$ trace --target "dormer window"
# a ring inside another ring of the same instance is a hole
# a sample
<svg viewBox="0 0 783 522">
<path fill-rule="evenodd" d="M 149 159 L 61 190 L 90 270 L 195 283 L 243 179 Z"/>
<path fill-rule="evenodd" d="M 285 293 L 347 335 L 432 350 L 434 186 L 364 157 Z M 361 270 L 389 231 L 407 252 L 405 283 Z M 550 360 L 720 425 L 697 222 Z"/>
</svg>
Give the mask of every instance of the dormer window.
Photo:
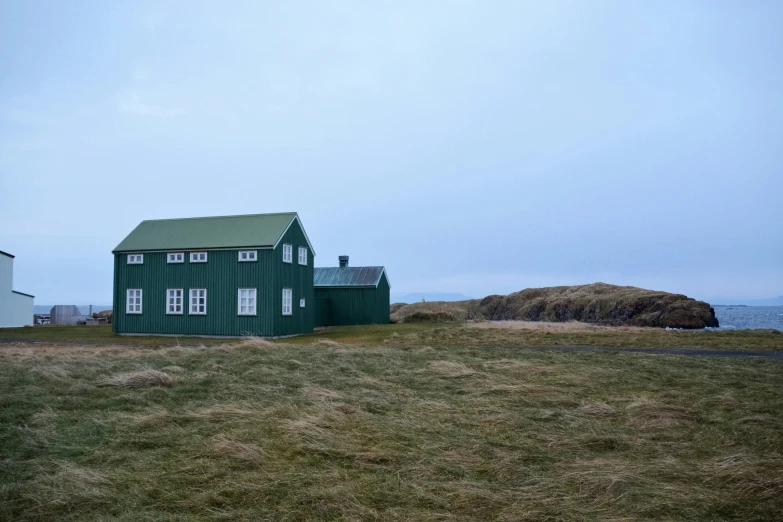
<svg viewBox="0 0 783 522">
<path fill-rule="evenodd" d="M 191 252 L 190 255 L 190 263 L 206 263 L 207 261 L 207 253 L 205 252 Z"/>
<path fill-rule="evenodd" d="M 252 262 L 257 261 L 257 251 L 253 250 L 251 251 L 239 251 L 238 258 L 239 262 Z"/>
<path fill-rule="evenodd" d="M 127 257 L 127 264 L 143 264 L 143 254 L 128 254 Z"/>
<path fill-rule="evenodd" d="M 298 250 L 298 261 L 299 265 L 307 265 L 308 255 L 308 251 L 306 247 L 299 247 Z"/>
<path fill-rule="evenodd" d="M 283 262 L 288 263 L 292 263 L 292 245 L 288 244 L 283 244 Z"/>
<path fill-rule="evenodd" d="M 180 252 L 178 253 L 168 253 L 167 258 L 167 263 L 184 263 L 184 253 Z"/>
</svg>

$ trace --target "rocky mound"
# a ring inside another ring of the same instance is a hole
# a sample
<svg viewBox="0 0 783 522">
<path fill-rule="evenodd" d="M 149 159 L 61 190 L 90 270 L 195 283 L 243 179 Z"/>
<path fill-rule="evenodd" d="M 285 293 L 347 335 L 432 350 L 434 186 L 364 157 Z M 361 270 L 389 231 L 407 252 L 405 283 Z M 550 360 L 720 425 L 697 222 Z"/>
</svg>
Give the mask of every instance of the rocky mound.
<svg viewBox="0 0 783 522">
<path fill-rule="evenodd" d="M 392 322 L 434 321 L 459 321 L 471 319 L 545 321 L 557 322 L 573 320 L 595 324 L 685 328 L 690 329 L 719 326 L 714 311 L 709 304 L 689 298 L 685 295 L 598 283 L 587 285 L 528 289 L 507 295 L 491 295 L 479 300 L 452 302 L 417 303 L 393 308 Z"/>
</svg>

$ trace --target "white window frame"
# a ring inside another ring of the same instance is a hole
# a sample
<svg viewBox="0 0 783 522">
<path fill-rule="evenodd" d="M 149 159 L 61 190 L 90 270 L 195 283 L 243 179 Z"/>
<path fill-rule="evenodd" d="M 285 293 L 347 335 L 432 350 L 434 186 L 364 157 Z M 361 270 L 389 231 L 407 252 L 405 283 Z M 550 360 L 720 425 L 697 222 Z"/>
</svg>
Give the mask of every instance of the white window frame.
<svg viewBox="0 0 783 522">
<path fill-rule="evenodd" d="M 171 253 L 167 253 L 167 263 L 184 263 L 184 252 L 175 252 Z"/>
<path fill-rule="evenodd" d="M 238 288 L 237 315 L 242 316 L 257 316 L 257 288 Z M 251 292 L 244 298 L 248 301 L 243 305 L 242 300 L 243 299 L 242 292 Z M 246 312 L 242 311 L 242 306 L 246 307 Z M 250 304 L 252 299 L 252 305 Z"/>
<path fill-rule="evenodd" d="M 127 254 L 127 264 L 143 264 L 143 254 Z"/>
<path fill-rule="evenodd" d="M 282 316 L 291 316 L 293 311 L 292 302 L 292 297 L 293 293 L 291 288 L 282 288 Z"/>
<path fill-rule="evenodd" d="M 189 291 L 189 315 L 207 315 L 207 289 L 203 288 L 191 288 Z M 198 294 L 199 291 L 203 291 L 203 304 L 196 301 L 201 298 Z M 203 311 L 199 311 L 199 306 L 203 306 Z"/>
<path fill-rule="evenodd" d="M 298 250 L 298 264 L 306 266 L 308 262 L 308 249 L 305 247 L 299 247 Z"/>
<path fill-rule="evenodd" d="M 190 252 L 190 254 L 189 259 L 190 263 L 206 263 L 207 261 L 207 252 Z"/>
<path fill-rule="evenodd" d="M 166 315 L 183 315 L 184 311 L 184 289 L 180 288 L 174 288 L 172 289 L 167 289 L 166 296 Z M 172 306 L 174 306 L 174 311 L 170 310 Z M 180 292 L 177 297 L 176 292 Z M 179 299 L 179 303 L 177 303 L 177 299 Z"/>
<path fill-rule="evenodd" d="M 132 289 L 130 288 L 126 290 L 126 314 L 142 314 L 143 298 L 143 289 L 134 288 Z M 136 299 L 138 299 L 138 302 L 131 302 Z"/>
<path fill-rule="evenodd" d="M 246 250 L 244 251 L 238 251 L 238 262 L 253 262 L 257 261 L 257 250 Z M 243 259 L 243 255 L 245 256 Z"/>
<path fill-rule="evenodd" d="M 305 298 L 300 298 L 299 302 L 300 308 L 305 308 L 306 300 Z"/>
<path fill-rule="evenodd" d="M 283 255 L 283 262 L 288 263 L 292 263 L 292 249 L 293 249 L 292 245 L 288 244 L 283 244 L 283 251 L 282 249 Z"/>
</svg>

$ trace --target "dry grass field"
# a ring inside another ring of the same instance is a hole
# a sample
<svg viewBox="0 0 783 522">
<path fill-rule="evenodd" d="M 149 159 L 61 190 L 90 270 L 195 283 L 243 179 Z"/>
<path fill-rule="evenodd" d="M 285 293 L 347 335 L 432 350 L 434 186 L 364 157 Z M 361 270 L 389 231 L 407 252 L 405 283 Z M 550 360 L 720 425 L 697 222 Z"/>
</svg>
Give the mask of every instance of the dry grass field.
<svg viewBox="0 0 783 522">
<path fill-rule="evenodd" d="M 274 342 L 258 339 L 178 347 L 173 341 L 93 344 L 0 344 L 0 520 L 502 520 L 775 520 L 783 511 L 783 361 L 763 358 L 723 358 L 525 349 L 520 346 L 565 344 L 586 339 L 611 346 L 607 336 L 616 335 L 628 346 L 667 344 L 728 348 L 753 344 L 764 351 L 780 349 L 780 335 L 769 333 L 714 337 L 721 332 L 591 332 L 576 324 L 554 333 L 543 328 L 397 325 L 335 329 L 320 335 Z"/>
</svg>

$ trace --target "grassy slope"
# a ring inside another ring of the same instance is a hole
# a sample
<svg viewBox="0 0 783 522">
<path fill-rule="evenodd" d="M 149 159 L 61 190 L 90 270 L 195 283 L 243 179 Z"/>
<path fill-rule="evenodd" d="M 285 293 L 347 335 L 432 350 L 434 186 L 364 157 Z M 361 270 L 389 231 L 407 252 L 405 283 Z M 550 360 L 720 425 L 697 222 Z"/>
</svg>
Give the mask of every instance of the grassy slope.
<svg viewBox="0 0 783 522">
<path fill-rule="evenodd" d="M 173 337 L 139 336 L 114 336 L 111 325 L 83 326 L 43 325 L 42 326 L 15 328 L 0 328 L 0 340 L 12 340 L 46 342 L 95 342 L 102 343 L 144 345 L 175 345 L 179 343 L 202 344 L 203 339 L 185 337 L 177 338 Z M 210 343 L 235 342 L 235 340 L 226 341 L 221 339 L 210 339 Z"/>
<path fill-rule="evenodd" d="M 97 346 L 51 356 L 19 356 L 0 344 L 0 520 L 143 520 L 247 519 L 270 520 L 621 520 L 770 520 L 783 511 L 783 362 L 757 359 L 718 359 L 630 354 L 546 352 L 477 348 L 484 333 L 444 327 L 389 336 L 386 327 L 335 330 L 317 342 L 281 345 L 258 342 L 241 345 L 152 349 L 142 346 L 110 353 Z M 177 380 L 169 387 L 129 389 L 100 385 L 106 377 L 149 368 L 163 371 Z M 333 338 L 360 340 L 362 336 L 388 340 L 362 346 L 337 343 Z"/>
<path fill-rule="evenodd" d="M 421 323 L 400 323 L 400 324 L 341 327 L 335 327 L 317 334 L 286 339 L 279 341 L 290 344 L 304 344 L 321 339 L 329 339 L 351 344 L 379 343 L 393 341 L 402 342 L 410 337 L 415 343 L 422 335 L 429 344 L 451 345 L 469 343 L 475 346 L 543 346 L 558 345 L 662 348 L 666 347 L 765 350 L 783 350 L 783 332 L 771 330 L 712 331 L 666 331 L 662 329 L 646 328 L 636 329 L 608 328 L 593 332 L 549 332 L 541 330 L 511 330 L 471 328 L 463 324 Z M 119 345 L 159 346 L 217 344 L 235 343 L 236 339 L 208 339 L 185 337 L 159 337 L 113 336 L 110 326 L 42 326 L 31 328 L 12 328 L 0 329 L 0 340 L 38 341 L 51 343 L 81 341 Z"/>
<path fill-rule="evenodd" d="M 460 324 L 418 323 L 402 323 L 394 325 L 359 326 L 351 327 L 336 327 L 318 335 L 287 339 L 286 343 L 303 344 L 310 343 L 314 339 L 329 339 L 344 343 L 370 343 L 393 342 L 399 344 L 415 344 L 422 341 L 431 346 L 512 347 L 537 346 L 594 346 L 640 348 L 695 348 L 740 350 L 783 351 L 783 332 L 771 330 L 713 331 L 666 331 L 662 329 L 642 328 L 625 331 L 621 329 L 609 328 L 597 332 L 551 333 L 539 330 L 515 330 L 474 328 Z"/>
</svg>

